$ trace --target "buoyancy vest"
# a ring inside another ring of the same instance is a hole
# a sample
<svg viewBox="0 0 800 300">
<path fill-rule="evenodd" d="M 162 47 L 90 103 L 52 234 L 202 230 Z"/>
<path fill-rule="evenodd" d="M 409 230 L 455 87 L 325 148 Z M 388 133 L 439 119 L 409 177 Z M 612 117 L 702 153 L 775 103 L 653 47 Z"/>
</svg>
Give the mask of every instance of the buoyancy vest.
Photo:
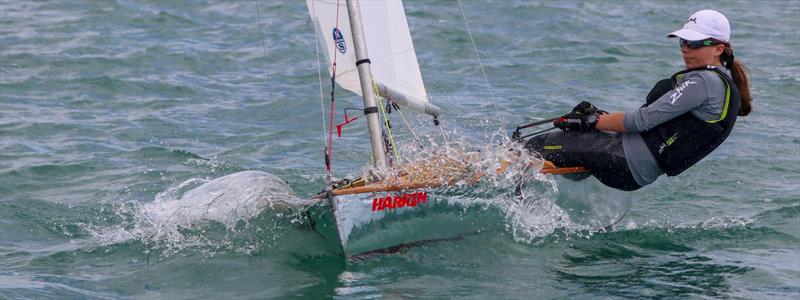
<svg viewBox="0 0 800 300">
<path fill-rule="evenodd" d="M 726 87 L 725 101 L 721 115 L 717 119 L 709 120 L 703 120 L 688 112 L 668 121 L 658 125 L 651 129 L 641 133 L 642 137 L 663 171 L 669 176 L 676 176 L 698 162 L 718 147 L 729 135 L 733 128 L 740 109 L 740 97 L 739 90 L 728 75 L 712 66 L 684 70 L 675 74 L 670 78 L 659 81 L 648 94 L 643 108 L 653 103 L 666 93 L 676 88 L 678 82 L 687 72 L 702 70 L 714 72 L 722 79 Z"/>
</svg>

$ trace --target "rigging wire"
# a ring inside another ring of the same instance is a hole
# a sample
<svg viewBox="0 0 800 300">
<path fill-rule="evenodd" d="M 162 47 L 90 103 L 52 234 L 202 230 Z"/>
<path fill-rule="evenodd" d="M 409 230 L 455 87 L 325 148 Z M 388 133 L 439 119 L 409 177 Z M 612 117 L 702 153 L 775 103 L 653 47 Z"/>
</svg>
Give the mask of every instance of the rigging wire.
<svg viewBox="0 0 800 300">
<path fill-rule="evenodd" d="M 497 116 L 501 123 L 501 126 L 505 127 L 505 123 L 499 112 L 497 101 L 495 94 L 490 83 L 486 74 L 485 69 L 480 56 L 468 22 L 467 17 L 463 8 L 461 0 L 457 0 L 457 3 L 465 24 L 467 32 L 474 50 L 480 69 L 489 92 L 492 99 L 494 108 Z"/>
<path fill-rule="evenodd" d="M 423 145 L 420 140 L 416 134 L 415 130 L 410 124 L 407 120 L 402 113 L 401 109 L 396 109 L 396 110 L 400 116 L 406 126 L 409 130 L 412 135 L 412 136 L 418 145 L 421 149 L 424 148 Z"/>
<path fill-rule="evenodd" d="M 445 146 L 449 148 L 449 142 L 446 135 L 442 125 L 439 123 L 441 122 L 435 119 L 436 125 L 439 129 L 445 143 Z"/>
<path fill-rule="evenodd" d="M 322 72 L 320 60 L 320 50 L 318 29 L 316 24 L 312 24 L 314 28 L 316 57 L 318 81 L 320 97 L 321 112 L 322 118 L 322 136 L 323 144 L 327 143 L 325 135 L 325 131 L 327 130 L 324 103 L 324 96 L 322 80 Z M 312 10 L 312 14 L 316 14 L 315 7 L 315 1 L 311 1 Z M 327 154 L 327 144 L 324 150 Z M 330 177 L 328 173 L 327 180 L 330 181 Z"/>
</svg>

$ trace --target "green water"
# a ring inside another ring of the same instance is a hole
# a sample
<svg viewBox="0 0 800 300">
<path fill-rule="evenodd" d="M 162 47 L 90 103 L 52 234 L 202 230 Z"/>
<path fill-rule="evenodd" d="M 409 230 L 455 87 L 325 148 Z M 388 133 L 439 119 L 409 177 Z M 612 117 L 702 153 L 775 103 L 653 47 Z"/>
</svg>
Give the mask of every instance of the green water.
<svg viewBox="0 0 800 300">
<path fill-rule="evenodd" d="M 800 298 L 800 87 L 800 1 L 683 2 L 597 1 L 590 2 L 464 1 L 463 5 L 492 90 L 487 89 L 456 2 L 448 1 L 406 1 L 405 7 L 427 91 L 434 103 L 444 108 L 443 126 L 453 141 L 478 150 L 512 124 L 559 115 L 580 100 L 589 100 L 605 110 L 631 110 L 639 106 L 652 84 L 682 68 L 677 42 L 664 38 L 694 11 L 712 7 L 730 17 L 734 52 L 750 69 L 755 112 L 737 122 L 734 132 L 721 148 L 685 173 L 628 194 L 609 191 L 592 182 L 574 183 L 558 179 L 557 190 L 545 178 L 529 183 L 540 199 L 569 214 L 572 221 L 547 221 L 558 215 L 552 210 L 506 207 L 512 193 L 487 187 L 464 191 L 466 199 L 489 207 L 481 218 L 494 218 L 503 230 L 410 248 L 395 254 L 347 261 L 313 231 L 306 230 L 299 212 L 324 184 L 323 138 L 314 36 L 304 1 L 0 1 L 0 298 L 215 298 L 514 298 Z M 358 175 L 369 155 L 365 124 L 357 121 L 334 143 L 334 176 Z M 260 177 L 225 181 L 231 192 L 219 200 L 192 194 L 194 188 L 244 170 L 262 170 Z M 572 223 L 591 224 L 629 209 L 624 219 L 610 232 L 592 233 Z M 411 125 L 434 142 L 443 143 L 428 119 L 411 117 Z M 344 107 L 361 105 L 359 98 L 337 89 L 337 123 Z M 397 140 L 411 144 L 408 128 L 397 125 Z"/>
</svg>

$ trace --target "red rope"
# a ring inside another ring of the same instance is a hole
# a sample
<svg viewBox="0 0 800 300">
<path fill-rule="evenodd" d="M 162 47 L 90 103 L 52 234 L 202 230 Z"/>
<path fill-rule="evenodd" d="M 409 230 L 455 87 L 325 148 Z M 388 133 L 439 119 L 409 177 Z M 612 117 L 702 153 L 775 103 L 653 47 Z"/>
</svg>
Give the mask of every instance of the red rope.
<svg viewBox="0 0 800 300">
<path fill-rule="evenodd" d="M 326 169 L 329 176 L 331 172 L 332 150 L 332 131 L 334 124 L 334 113 L 335 109 L 334 100 L 335 80 L 336 76 L 336 61 L 337 57 L 336 52 L 336 41 L 334 40 L 333 46 L 334 48 L 332 52 L 334 54 L 332 66 L 332 74 L 331 81 L 332 85 L 331 90 L 331 105 L 329 121 L 329 137 L 327 150 L 328 152 L 326 155 L 328 159 L 326 159 Z M 338 26 L 340 2 L 341 1 L 337 0 L 336 18 L 335 25 L 335 29 L 338 29 Z"/>
<path fill-rule="evenodd" d="M 328 149 L 326 164 L 326 168 L 329 175 L 331 172 L 332 144 L 332 129 L 334 125 L 334 112 L 335 108 L 334 101 L 335 77 L 336 62 L 334 62 L 332 66 L 332 70 L 331 89 L 331 104 L 329 120 L 329 137 L 327 151 Z"/>
</svg>

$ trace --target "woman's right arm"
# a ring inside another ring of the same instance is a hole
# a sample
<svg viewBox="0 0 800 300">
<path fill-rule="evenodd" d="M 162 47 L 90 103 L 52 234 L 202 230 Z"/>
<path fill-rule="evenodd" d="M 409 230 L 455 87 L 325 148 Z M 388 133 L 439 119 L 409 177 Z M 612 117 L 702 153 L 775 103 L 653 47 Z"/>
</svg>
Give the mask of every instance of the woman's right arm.
<svg viewBox="0 0 800 300">
<path fill-rule="evenodd" d="M 603 130 L 621 132 L 628 132 L 624 125 L 625 113 L 621 112 L 615 112 L 613 113 L 600 115 L 597 123 L 595 127 L 598 130 Z"/>
</svg>

